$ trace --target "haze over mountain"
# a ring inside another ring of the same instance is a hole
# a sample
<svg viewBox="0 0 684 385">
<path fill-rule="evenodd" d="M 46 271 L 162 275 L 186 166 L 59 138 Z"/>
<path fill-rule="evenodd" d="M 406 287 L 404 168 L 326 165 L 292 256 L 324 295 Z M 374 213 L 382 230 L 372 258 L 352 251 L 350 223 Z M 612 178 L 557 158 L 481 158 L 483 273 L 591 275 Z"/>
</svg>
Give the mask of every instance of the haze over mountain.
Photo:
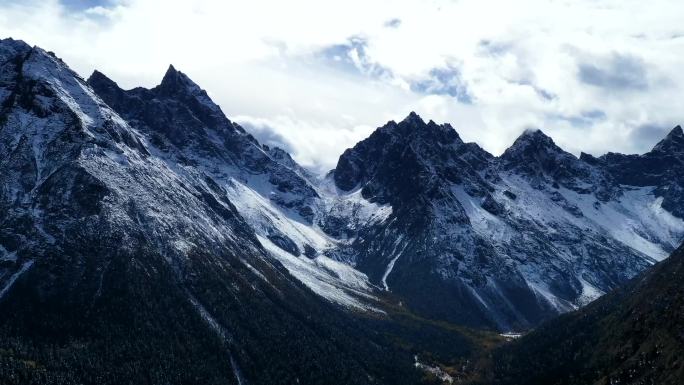
<svg viewBox="0 0 684 385">
<path fill-rule="evenodd" d="M 684 134 L 678 126 L 646 155 L 573 156 L 539 130 L 525 132 L 498 158 L 474 143 L 465 143 L 450 125 L 427 122 L 413 112 L 400 122 L 390 121 L 341 155 L 335 168 L 322 178 L 297 164 L 285 150 L 262 144 L 242 127 L 228 119 L 206 91 L 171 65 L 157 87 L 125 90 L 97 70 L 85 82 L 53 54 L 18 40 L 0 40 L 0 304 L 2 341 L 0 358 L 11 381 L 113 383 L 147 376 L 146 383 L 417 383 L 421 377 L 419 357 L 459 365 L 480 349 L 503 342 L 495 334 L 471 330 L 526 331 L 551 318 L 576 309 L 622 285 L 675 250 L 684 236 L 683 203 Z"/>
</svg>

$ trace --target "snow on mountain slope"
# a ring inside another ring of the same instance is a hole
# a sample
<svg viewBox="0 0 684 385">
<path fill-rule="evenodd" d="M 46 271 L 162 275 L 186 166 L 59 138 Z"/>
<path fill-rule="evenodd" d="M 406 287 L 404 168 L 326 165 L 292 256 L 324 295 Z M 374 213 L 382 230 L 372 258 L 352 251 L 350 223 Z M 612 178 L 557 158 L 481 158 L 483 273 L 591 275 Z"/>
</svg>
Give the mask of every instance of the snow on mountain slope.
<svg viewBox="0 0 684 385">
<path fill-rule="evenodd" d="M 369 303 L 377 300 L 372 294 L 377 288 L 370 283 L 366 275 L 346 264 L 334 260 L 325 255 L 327 251 L 346 241 L 336 239 L 326 234 L 319 228 L 291 218 L 279 208 L 249 186 L 232 179 L 225 185 L 228 197 L 259 236 L 259 240 L 266 249 L 287 268 L 289 272 L 315 292 L 327 299 L 342 305 L 358 309 L 377 311 Z"/>
<path fill-rule="evenodd" d="M 560 190 L 565 198 L 579 208 L 590 223 L 586 226 L 597 226 L 607 234 L 624 244 L 658 261 L 668 256 L 681 242 L 684 231 L 684 221 L 674 216 L 662 207 L 663 198 L 654 194 L 655 187 L 638 187 L 622 186 L 624 192 L 618 201 L 612 201 L 596 205 L 596 201 L 591 202 L 591 198 L 569 190 Z"/>
<path fill-rule="evenodd" d="M 339 199 L 321 195 L 324 189 L 319 187 L 308 172 L 296 164 L 287 153 L 279 149 L 262 146 L 239 126 L 229 121 L 203 91 L 185 75 L 171 66 L 159 86 L 151 90 L 138 88 L 125 92 L 101 73 L 95 72 L 88 81 L 105 100 L 140 131 L 152 153 L 179 172 L 205 174 L 211 178 L 257 234 L 263 246 L 297 278 L 315 292 L 328 300 L 357 309 L 373 309 L 375 286 L 371 285 L 364 274 L 330 259 L 326 255 L 327 251 L 336 249 L 338 244 L 349 242 L 343 238 L 331 236 L 318 227 L 315 220 L 328 209 L 353 214 L 356 221 L 375 221 L 383 219 L 376 212 L 376 206 L 352 194 Z M 182 135 L 183 140 L 177 140 L 175 135 Z"/>
<path fill-rule="evenodd" d="M 414 112 L 401 122 L 390 122 L 341 156 L 337 168 L 322 180 L 303 169 L 283 150 L 260 145 L 252 136 L 226 118 L 205 92 L 185 75 L 171 66 L 159 86 L 149 90 L 141 88 L 125 91 L 97 71 L 88 80 L 96 92 L 142 135 L 149 150 L 177 172 L 209 176 L 259 237 L 260 243 L 298 279 L 324 298 L 351 308 L 371 308 L 380 290 L 391 291 L 420 313 L 461 323 L 507 330 L 528 328 L 556 314 L 577 308 L 615 287 L 668 254 L 684 236 L 684 223 L 662 204 L 676 200 L 663 193 L 663 184 L 630 186 L 612 170 L 607 159 L 579 159 L 557 147 L 551 139 L 538 130 L 525 132 L 501 157 L 494 157 L 475 144 L 463 142 L 451 126 L 422 121 Z M 663 149 L 677 148 L 679 135 L 671 135 L 670 141 L 657 147 L 661 157 Z M 342 271 L 331 267 L 334 260 L 349 266 Z"/>
<path fill-rule="evenodd" d="M 390 122 L 342 155 L 333 175 L 337 188 L 343 191 L 360 190 L 365 200 L 392 206 L 391 215 L 381 224 L 355 230 L 338 255 L 348 259 L 375 282 L 405 298 L 410 306 L 427 315 L 473 325 L 487 325 L 504 330 L 529 327 L 560 312 L 576 309 L 615 287 L 664 257 L 676 247 L 684 234 L 684 222 L 662 206 L 664 193 L 656 186 L 630 186 L 620 183 L 609 167 L 579 159 L 557 147 L 551 139 L 538 130 L 524 132 L 501 157 L 493 157 L 476 145 L 463 143 L 451 126 L 425 122 L 412 112 L 402 123 Z M 680 148 L 675 144 L 657 148 Z"/>
<path fill-rule="evenodd" d="M 172 269 L 183 269 L 192 250 L 200 246 L 208 250 L 225 248 L 227 244 L 242 240 L 245 253 L 256 255 L 260 253 L 256 240 L 233 207 L 214 191 L 200 175 L 179 174 L 163 161 L 150 155 L 141 140 L 141 136 L 104 103 L 81 78 L 69 69 L 61 60 L 37 47 L 32 48 L 21 42 L 0 45 L 19 46 L 22 52 L 15 52 L 13 58 L 2 63 L 2 72 L 7 98 L 3 102 L 0 142 L 2 192 L 3 234 L 0 240 L 5 251 L 20 256 L 16 263 L 47 247 L 51 253 L 67 249 L 69 243 L 78 241 L 74 236 L 99 230 L 82 227 L 96 223 L 109 229 L 122 239 L 122 250 L 140 242 L 147 242 L 165 245 L 172 238 L 177 248 L 164 251 L 164 256 Z M 23 261 L 16 271 L 24 271 L 32 265 Z M 37 261 L 36 265 L 47 268 L 46 261 Z M 6 276 L 13 268 L 4 267 Z M 17 277 L 13 274 L 8 280 L 13 282 Z"/>
<path fill-rule="evenodd" d="M 289 272 L 315 292 L 324 298 L 347 307 L 360 310 L 367 310 L 381 312 L 367 303 L 374 299 L 370 294 L 373 289 L 368 280 L 367 276 L 347 265 L 319 254 L 315 259 L 299 258 L 282 249 L 267 238 L 259 237 L 261 244 L 277 259 L 287 268 Z M 364 303 L 356 297 L 367 297 Z"/>
<path fill-rule="evenodd" d="M 514 215 L 540 225 L 545 231 L 552 232 L 558 231 L 554 225 L 565 222 L 582 230 L 604 234 L 643 254 L 647 259 L 660 260 L 678 245 L 684 232 L 684 221 L 675 217 L 661 207 L 662 199 L 653 194 L 654 187 L 639 187 L 621 186 L 623 192 L 619 199 L 601 203 L 592 194 L 581 194 L 563 187 L 557 190 L 558 194 L 550 194 L 530 187 L 528 183 L 515 176 L 502 176 L 503 185 L 498 186 L 496 195 Z M 517 197 L 516 201 L 505 200 L 504 191 L 513 192 Z M 482 232 L 493 239 L 499 238 L 498 232 Z"/>
<path fill-rule="evenodd" d="M 529 224 L 539 231 L 560 236 L 578 232 L 585 232 L 585 238 L 590 234 L 598 244 L 603 236 L 623 244 L 639 254 L 650 263 L 659 261 L 678 245 L 684 232 L 684 221 L 675 217 L 661 207 L 662 198 L 653 194 L 654 187 L 638 187 L 621 186 L 625 193 L 617 200 L 600 203 L 594 195 L 583 194 L 561 187 L 557 191 L 560 195 L 552 194 L 532 188 L 526 181 L 514 175 L 503 176 L 493 195 L 502 205 L 512 218 Z M 477 233 L 502 249 L 512 242 L 519 231 L 507 220 L 482 208 L 480 199 L 471 197 L 459 187 L 455 189 L 456 195 L 468 214 L 470 222 Z M 578 269 L 577 278 L 583 287 L 579 297 L 572 307 L 580 306 L 595 299 L 612 288 L 599 283 L 590 284 L 583 275 L 592 275 L 590 267 L 582 271 L 582 261 L 577 259 L 578 254 L 573 244 L 563 245 L 559 243 L 558 257 L 565 258 Z M 531 287 L 551 302 L 556 303 L 555 295 L 549 293 L 549 289 L 541 289 L 539 280 L 533 268 L 526 276 Z M 515 194 L 515 200 L 506 199 L 506 192 Z M 560 305 L 559 309 L 568 308 Z"/>
</svg>

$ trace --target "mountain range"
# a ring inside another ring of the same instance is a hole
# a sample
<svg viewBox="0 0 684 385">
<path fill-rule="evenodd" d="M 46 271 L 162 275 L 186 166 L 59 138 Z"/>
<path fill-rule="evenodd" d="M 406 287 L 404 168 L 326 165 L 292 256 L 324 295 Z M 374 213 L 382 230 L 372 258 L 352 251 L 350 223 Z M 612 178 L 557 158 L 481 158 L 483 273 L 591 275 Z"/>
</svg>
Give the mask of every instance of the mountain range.
<svg viewBox="0 0 684 385">
<path fill-rule="evenodd" d="M 413 112 L 402 122 L 390 122 L 341 155 L 336 168 L 320 179 L 303 169 L 283 150 L 261 146 L 252 136 L 226 118 L 202 90 L 185 75 L 170 67 L 160 85 L 150 90 L 139 88 L 126 91 L 97 71 L 87 81 L 100 98 L 157 148 L 161 157 L 208 175 L 226 191 L 229 199 L 261 239 L 261 243 L 297 277 L 322 296 L 347 306 L 366 307 L 381 291 L 390 291 L 412 310 L 429 317 L 471 326 L 505 330 L 525 330 L 557 314 L 578 308 L 625 281 L 675 250 L 684 234 L 684 223 L 675 215 L 680 214 L 678 168 L 682 163 L 681 128 L 675 128 L 653 151 L 638 157 L 609 154 L 597 159 L 584 154 L 579 159 L 556 146 L 553 140 L 539 131 L 526 131 L 499 157 L 492 156 L 476 144 L 463 142 L 452 127 L 424 121 Z M 332 265 L 345 272 L 329 274 Z M 653 164 L 658 164 L 658 176 L 652 176 Z M 301 260 L 302 255 L 314 261 Z"/>
<path fill-rule="evenodd" d="M 263 145 L 222 111 L 187 75 L 170 66 L 158 87 L 125 90 L 97 70 L 85 81 L 52 53 L 14 39 L 0 40 L 0 313 L 0 370 L 9 383 L 345 383 L 416 383 L 437 378 L 454 379 L 435 363 L 457 366 L 494 346 L 503 366 L 495 366 L 496 382 L 523 376 L 509 369 L 517 365 L 515 349 L 543 356 L 540 340 L 556 342 L 553 330 L 599 309 L 602 317 L 610 303 L 637 303 L 621 294 L 610 294 L 584 309 L 551 322 L 512 345 L 497 333 L 527 331 L 561 314 L 574 311 L 614 289 L 632 291 L 634 277 L 658 275 L 669 262 L 648 269 L 677 249 L 684 235 L 684 134 L 679 126 L 645 155 L 572 156 L 539 130 L 526 131 L 500 156 L 494 156 L 474 143 L 465 143 L 451 125 L 425 121 L 413 112 L 400 122 L 390 121 L 341 155 L 335 169 L 320 177 L 301 166 L 283 149 Z"/>
</svg>

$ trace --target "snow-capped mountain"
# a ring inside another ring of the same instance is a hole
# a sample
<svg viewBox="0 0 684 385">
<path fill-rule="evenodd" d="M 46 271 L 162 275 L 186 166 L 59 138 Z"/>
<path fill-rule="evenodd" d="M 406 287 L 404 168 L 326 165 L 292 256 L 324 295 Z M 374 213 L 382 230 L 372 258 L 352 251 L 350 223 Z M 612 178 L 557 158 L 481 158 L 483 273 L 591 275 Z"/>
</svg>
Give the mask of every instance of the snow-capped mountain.
<svg viewBox="0 0 684 385">
<path fill-rule="evenodd" d="M 87 81 L 103 100 L 139 131 L 154 148 L 155 155 L 167 162 L 170 166 L 203 174 L 209 176 L 251 226 L 259 238 L 260 243 L 296 277 L 325 298 L 356 309 L 375 309 L 368 302 L 374 302 L 373 288 L 364 274 L 345 264 L 325 256 L 324 251 L 334 247 L 337 241 L 318 228 L 314 221 L 327 201 L 321 194 L 317 181 L 282 149 L 262 146 L 240 126 L 230 121 L 197 85 L 184 74 L 170 66 L 160 85 L 150 90 L 142 88 L 123 90 L 101 73 L 95 71 Z M 356 200 L 344 207 L 359 211 L 355 206 L 363 206 L 367 216 L 377 215 L 374 204 Z"/>
<path fill-rule="evenodd" d="M 144 133 L 107 105 L 90 86 L 53 54 L 10 38 L 0 41 L 0 283 L 0 379 L 7 384 L 32 383 L 200 383 L 263 384 L 322 383 L 416 383 L 419 374 L 413 369 L 413 355 L 393 346 L 379 334 L 371 332 L 355 318 L 312 293 L 269 255 L 262 240 L 230 201 L 230 194 L 211 177 L 234 167 L 242 171 L 229 174 L 282 187 L 268 201 L 307 225 L 306 201 L 317 193 L 296 171 L 279 167 L 249 136 L 226 120 L 200 89 L 171 69 L 159 88 L 137 91 L 138 100 L 120 100 L 143 109 L 156 104 L 149 122 L 159 122 Z M 345 268 L 329 260 L 331 271 L 346 272 Z M 199 163 L 219 165 L 206 174 Z M 152 137 L 156 128 L 165 132 L 156 143 Z M 271 180 L 258 179 L 266 169 Z M 227 151 L 214 153 L 214 143 Z"/>
<path fill-rule="evenodd" d="M 198 85 L 171 65 L 157 88 L 124 90 L 97 70 L 85 83 L 53 55 L 7 39 L 3 43 L 2 161 L 4 228 L 12 230 L 2 233 L 3 294 L 11 291 L 24 275 L 38 269 L 28 250 L 57 250 L 57 242 L 81 242 L 105 234 L 118 242 L 163 245 L 165 259 L 174 270 L 184 271 L 188 253 L 212 253 L 226 247 L 235 255 L 251 254 L 255 260 L 240 256 L 246 269 L 258 276 L 266 269 L 285 267 L 293 277 L 324 298 L 352 309 L 382 313 L 388 299 L 425 316 L 476 326 L 503 330 L 528 328 L 551 316 L 582 306 L 661 259 L 677 246 L 684 233 L 681 199 L 682 130 L 677 128 L 647 155 L 610 154 L 597 158 L 584 154 L 579 158 L 562 150 L 540 131 L 525 131 L 505 153 L 497 158 L 473 143 L 464 143 L 452 126 L 426 122 L 413 112 L 403 122 L 389 122 L 342 155 L 335 169 L 320 179 L 297 164 L 284 150 L 265 146 L 228 118 Z M 87 230 L 90 238 L 66 236 Z M 105 272 L 106 260 L 91 268 Z"/>
<path fill-rule="evenodd" d="M 386 291 L 408 308 L 426 316 L 474 326 L 504 330 L 529 328 L 548 318 L 582 306 L 637 274 L 672 251 L 684 235 L 684 224 L 670 202 L 676 202 L 676 165 L 655 177 L 649 176 L 651 154 L 623 158 L 648 159 L 623 166 L 610 154 L 597 159 L 584 155 L 579 159 L 561 149 L 541 131 L 525 131 L 501 157 L 494 157 L 476 144 L 463 142 L 453 127 L 424 121 L 414 112 L 401 122 L 390 122 L 341 156 L 336 168 L 324 178 L 316 178 L 301 167 L 283 150 L 262 146 L 240 126 L 228 120 L 202 89 L 171 66 L 160 85 L 152 89 L 123 90 L 98 71 L 88 81 L 98 95 L 146 138 L 166 162 L 210 176 L 256 233 L 261 244 L 296 277 L 324 298 L 352 308 L 381 312 Z M 667 158 L 678 154 L 677 129 L 653 150 Z M 628 168 L 628 175 L 644 174 L 646 179 L 638 184 L 619 174 Z"/>
<path fill-rule="evenodd" d="M 355 232 L 351 247 L 339 249 L 341 254 L 376 282 L 403 298 L 410 307 L 430 316 L 473 325 L 487 325 L 504 330 L 530 327 L 549 317 L 584 305 L 661 259 L 678 246 L 684 234 L 684 222 L 672 214 L 679 211 L 666 205 L 668 191 L 674 190 L 670 177 L 649 179 L 630 184 L 616 169 L 631 175 L 649 172 L 649 166 L 617 165 L 608 155 L 595 162 L 588 162 L 564 151 L 540 131 L 526 131 L 499 157 L 492 156 L 475 144 L 463 142 L 451 126 L 424 122 L 413 112 L 401 123 L 390 122 L 342 155 L 332 175 L 336 186 L 343 191 L 359 190 L 364 199 L 392 207 L 392 213 L 385 222 Z M 666 156 L 677 156 L 684 147 L 660 143 L 654 150 L 676 148 Z M 677 163 L 667 171 L 676 174 Z M 678 128 L 667 138 L 678 137 Z M 653 152 L 636 159 L 650 157 Z"/>
</svg>

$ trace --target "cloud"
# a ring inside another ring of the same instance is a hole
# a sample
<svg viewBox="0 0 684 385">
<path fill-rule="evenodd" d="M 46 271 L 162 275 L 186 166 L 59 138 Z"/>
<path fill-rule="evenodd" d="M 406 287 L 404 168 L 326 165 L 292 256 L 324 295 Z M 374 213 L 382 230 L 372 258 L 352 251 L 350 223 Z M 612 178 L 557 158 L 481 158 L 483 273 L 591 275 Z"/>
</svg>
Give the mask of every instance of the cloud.
<svg viewBox="0 0 684 385">
<path fill-rule="evenodd" d="M 289 139 L 280 134 L 275 128 L 270 126 L 266 121 L 245 117 L 239 117 L 239 122 L 247 132 L 251 133 L 261 144 L 271 147 L 278 147 L 290 153 L 295 153 L 296 149 L 289 140 Z"/>
<path fill-rule="evenodd" d="M 592 63 L 579 63 L 579 78 L 584 83 L 612 90 L 644 90 L 648 87 L 648 83 L 646 67 L 642 60 L 635 57 L 617 54 L 613 54 L 606 62 L 601 65 L 597 65 Z"/>
<path fill-rule="evenodd" d="M 110 7 L 114 2 L 110 0 L 60 0 L 60 3 L 66 8 L 73 11 L 79 11 Z"/>
<path fill-rule="evenodd" d="M 584 111 L 577 115 L 566 116 L 560 115 L 556 115 L 555 118 L 559 120 L 569 122 L 573 127 L 582 128 L 586 128 L 590 127 L 598 121 L 606 120 L 606 112 L 599 110 L 590 110 L 588 111 Z"/>
<path fill-rule="evenodd" d="M 315 0 L 229 2 L 218 0 L 183 1 L 179 0 L 12 0 L 0 2 L 0 36 L 13 36 L 55 52 L 84 77 L 97 68 L 125 87 L 157 85 L 170 62 L 198 82 L 234 121 L 253 123 L 247 128 L 262 140 L 286 146 L 298 161 L 321 169 L 333 167 L 340 153 L 390 119 L 398 120 L 414 109 L 426 119 L 451 123 L 465 140 L 476 141 L 491 153 L 500 153 L 527 127 L 540 127 L 560 145 L 575 153 L 583 151 L 598 155 L 606 151 L 643 152 L 660 139 L 648 137 L 647 125 L 664 126 L 684 122 L 684 112 L 678 98 L 684 88 L 684 48 L 681 23 L 684 2 L 673 0 L 634 1 L 614 0 L 579 0 L 571 2 L 535 0 L 481 2 L 474 0 L 395 0 L 390 8 L 384 0 L 319 1 Z"/>
<path fill-rule="evenodd" d="M 319 122 L 308 121 L 304 118 L 293 117 L 285 115 L 280 115 L 270 119 L 266 119 L 243 115 L 233 117 L 234 121 L 241 125 L 263 143 L 280 147 L 291 153 L 302 165 L 321 175 L 329 171 L 335 167 L 338 158 L 347 147 L 349 143 L 355 143 L 367 137 L 372 131 L 372 127 L 360 125 L 343 128 L 321 126 Z M 329 157 L 321 157 L 320 153 L 328 153 Z M 320 134 L 325 131 L 325 135 Z"/>
<path fill-rule="evenodd" d="M 468 92 L 467 87 L 463 80 L 459 69 L 453 66 L 448 66 L 444 68 L 434 68 L 429 71 L 427 78 L 415 81 L 410 84 L 411 90 L 415 92 L 427 94 L 448 95 L 454 97 L 460 102 L 469 104 L 472 103 L 472 99 Z"/>
<path fill-rule="evenodd" d="M 667 136 L 672 129 L 677 125 L 682 123 L 668 122 L 652 122 L 654 123 L 649 123 L 636 127 L 629 132 L 630 139 L 635 143 L 644 143 L 648 151 L 658 142 Z M 641 153 L 644 150 L 639 149 L 637 152 Z"/>
<path fill-rule="evenodd" d="M 500 41 L 499 42 L 486 39 L 479 42 L 479 48 L 485 53 L 492 56 L 501 56 L 508 52 L 512 50 L 514 46 L 513 43 Z"/>
<path fill-rule="evenodd" d="M 337 44 L 323 48 L 319 54 L 327 65 L 338 68 L 343 71 L 356 72 L 366 76 L 378 78 L 390 78 L 393 76 L 390 70 L 371 60 L 367 53 L 368 41 L 362 37 L 355 36 L 350 38 L 344 44 Z"/>
<path fill-rule="evenodd" d="M 398 28 L 401 24 L 401 20 L 397 18 L 394 18 L 387 21 L 386 21 L 384 25 L 389 28 Z"/>
</svg>

